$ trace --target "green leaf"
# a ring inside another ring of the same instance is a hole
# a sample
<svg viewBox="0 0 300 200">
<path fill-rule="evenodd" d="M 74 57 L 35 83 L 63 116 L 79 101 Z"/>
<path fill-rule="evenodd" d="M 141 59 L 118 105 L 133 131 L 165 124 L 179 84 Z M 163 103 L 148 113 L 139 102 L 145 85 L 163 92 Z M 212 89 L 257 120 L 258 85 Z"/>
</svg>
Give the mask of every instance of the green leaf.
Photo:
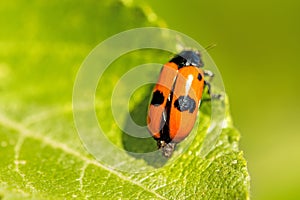
<svg viewBox="0 0 300 200">
<path fill-rule="evenodd" d="M 240 135 L 230 122 L 230 116 L 227 112 L 228 124 L 223 130 L 213 150 L 205 157 L 199 156 L 202 143 L 209 125 L 209 103 L 203 105 L 198 133 L 186 151 L 178 159 L 152 171 L 140 173 L 132 173 L 115 170 L 95 160 L 84 148 L 77 133 L 73 120 L 72 105 L 72 91 L 76 74 L 82 62 L 91 50 L 100 42 L 112 35 L 131 28 L 147 26 L 160 26 L 164 23 L 157 20 L 149 7 L 136 5 L 127 1 L 120 2 L 110 1 L 96 1 L 76 2 L 68 0 L 64 1 L 29 1 L 0 2 L 1 24 L 0 39 L 0 186 L 0 199 L 71 199 L 75 198 L 112 199 L 249 199 L 249 177 L 245 160 L 238 146 Z M 109 99 L 103 98 L 111 93 L 114 85 L 126 70 L 120 60 L 107 70 L 107 74 L 100 82 L 96 97 L 99 103 L 96 107 L 98 118 L 104 122 L 103 128 L 108 132 L 107 137 L 119 147 L 129 151 L 144 152 L 155 148 L 155 141 L 151 139 L 142 140 L 126 136 L 115 123 L 109 109 Z M 129 107 L 133 119 L 139 124 L 144 123 L 151 86 L 148 85 L 137 90 L 132 96 Z M 152 51 L 135 52 L 126 59 L 128 67 L 140 63 L 151 62 L 155 56 L 157 62 L 164 63 L 170 55 Z M 130 165 L 131 160 L 135 160 L 142 166 L 149 166 L 149 161 L 129 155 L 126 164 Z M 108 113 L 103 120 L 101 113 Z M 141 147 L 136 144 L 147 144 Z M 178 151 L 182 150 L 179 144 Z"/>
</svg>

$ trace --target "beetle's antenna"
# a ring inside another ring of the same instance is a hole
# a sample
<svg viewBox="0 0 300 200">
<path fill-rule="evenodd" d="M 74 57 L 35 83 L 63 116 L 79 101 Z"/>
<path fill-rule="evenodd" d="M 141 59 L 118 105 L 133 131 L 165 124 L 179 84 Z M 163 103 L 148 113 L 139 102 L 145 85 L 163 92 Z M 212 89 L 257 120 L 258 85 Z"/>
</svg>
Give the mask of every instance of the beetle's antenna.
<svg viewBox="0 0 300 200">
<path fill-rule="evenodd" d="M 216 47 L 218 45 L 215 43 L 213 43 L 204 48 L 206 52 L 207 51 L 208 51 Z"/>
<path fill-rule="evenodd" d="M 176 48 L 178 52 L 180 52 L 184 50 L 188 50 L 182 39 L 178 34 L 176 37 L 177 44 L 176 42 Z M 218 45 L 215 43 L 213 43 L 209 45 L 204 48 L 204 51 L 199 51 L 202 53 L 208 52 L 210 50 L 216 47 Z M 197 51 L 199 50 L 191 49 L 189 50 L 193 50 Z"/>
<path fill-rule="evenodd" d="M 203 51 L 200 51 L 202 55 L 203 54 L 206 53 L 210 50 L 217 46 L 217 44 L 215 43 L 213 43 L 205 47 Z"/>
</svg>

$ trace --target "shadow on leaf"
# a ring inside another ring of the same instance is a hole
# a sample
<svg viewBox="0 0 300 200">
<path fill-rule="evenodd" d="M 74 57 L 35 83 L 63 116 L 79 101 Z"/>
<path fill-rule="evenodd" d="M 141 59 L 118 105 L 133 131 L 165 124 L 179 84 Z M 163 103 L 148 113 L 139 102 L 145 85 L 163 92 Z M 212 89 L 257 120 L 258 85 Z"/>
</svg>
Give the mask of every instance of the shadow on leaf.
<svg viewBox="0 0 300 200">
<path fill-rule="evenodd" d="M 150 136 L 145 138 L 135 137 L 138 133 L 134 134 L 134 136 L 130 133 L 122 132 L 122 140 L 123 146 L 129 155 L 138 159 L 142 159 L 146 161 L 150 165 L 156 168 L 162 167 L 168 160 L 168 159 L 162 156 L 162 153 L 157 147 L 156 141 L 153 139 L 146 129 L 142 129 L 146 132 L 141 133 L 141 135 L 148 135 Z M 151 92 L 153 85 L 148 85 L 142 88 L 147 87 L 146 91 L 147 91 L 143 97 L 139 102 L 135 102 L 134 105 L 135 105 L 133 109 L 131 109 L 130 114 L 131 118 L 126 119 L 126 122 L 124 126 L 126 131 L 130 129 L 131 120 L 139 126 L 145 127 L 147 126 L 146 121 L 148 106 L 149 100 L 151 97 Z"/>
</svg>

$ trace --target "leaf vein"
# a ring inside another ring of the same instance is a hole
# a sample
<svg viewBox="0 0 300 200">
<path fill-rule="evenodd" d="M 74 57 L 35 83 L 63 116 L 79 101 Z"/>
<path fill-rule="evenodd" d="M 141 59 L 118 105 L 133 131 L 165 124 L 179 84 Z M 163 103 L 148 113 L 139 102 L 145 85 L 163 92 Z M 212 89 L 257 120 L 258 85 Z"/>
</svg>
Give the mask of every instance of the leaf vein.
<svg viewBox="0 0 300 200">
<path fill-rule="evenodd" d="M 54 140 L 46 136 L 35 134 L 34 134 L 28 129 L 21 124 L 10 119 L 2 115 L 0 115 L 0 124 L 1 124 L 6 127 L 19 132 L 19 133 L 25 137 L 26 137 L 38 140 L 52 147 L 53 148 L 62 150 L 64 152 L 80 159 L 87 164 L 90 164 L 103 169 L 115 175 L 121 179 L 125 181 L 129 182 L 156 196 L 157 198 L 162 199 L 167 199 L 156 192 L 155 192 L 138 182 L 130 179 L 122 174 L 116 171 L 101 164 L 95 160 L 90 159 L 82 155 L 78 152 L 65 144 Z"/>
<path fill-rule="evenodd" d="M 24 173 L 21 171 L 19 166 L 21 165 L 25 165 L 26 164 L 26 160 L 20 160 L 20 152 L 26 138 L 26 136 L 22 135 L 18 138 L 18 139 L 16 144 L 14 148 L 14 159 L 15 169 L 14 169 L 17 174 L 21 177 L 24 183 L 26 183 L 25 186 L 27 188 L 32 192 L 30 193 L 35 193 L 36 191 L 36 190 L 32 184 L 28 181 Z"/>
</svg>

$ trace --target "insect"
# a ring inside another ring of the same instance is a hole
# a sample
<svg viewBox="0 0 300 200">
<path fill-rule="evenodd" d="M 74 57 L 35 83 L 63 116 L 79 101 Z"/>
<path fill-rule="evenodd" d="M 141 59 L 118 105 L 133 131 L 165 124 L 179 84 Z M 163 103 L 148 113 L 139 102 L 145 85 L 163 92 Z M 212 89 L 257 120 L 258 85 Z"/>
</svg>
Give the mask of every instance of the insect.
<svg viewBox="0 0 300 200">
<path fill-rule="evenodd" d="M 205 86 L 208 86 L 208 93 L 210 93 L 210 84 L 204 80 L 204 76 L 213 77 L 213 73 L 202 69 L 204 65 L 200 54 L 198 51 L 186 50 L 178 54 L 174 57 L 162 67 L 158 80 L 153 90 L 152 97 L 148 110 L 147 121 L 148 130 L 157 143 L 158 148 L 162 150 L 162 154 L 166 157 L 171 157 L 176 145 L 187 137 L 191 131 L 197 118 L 198 109 L 200 105 L 203 91 Z"/>
</svg>

